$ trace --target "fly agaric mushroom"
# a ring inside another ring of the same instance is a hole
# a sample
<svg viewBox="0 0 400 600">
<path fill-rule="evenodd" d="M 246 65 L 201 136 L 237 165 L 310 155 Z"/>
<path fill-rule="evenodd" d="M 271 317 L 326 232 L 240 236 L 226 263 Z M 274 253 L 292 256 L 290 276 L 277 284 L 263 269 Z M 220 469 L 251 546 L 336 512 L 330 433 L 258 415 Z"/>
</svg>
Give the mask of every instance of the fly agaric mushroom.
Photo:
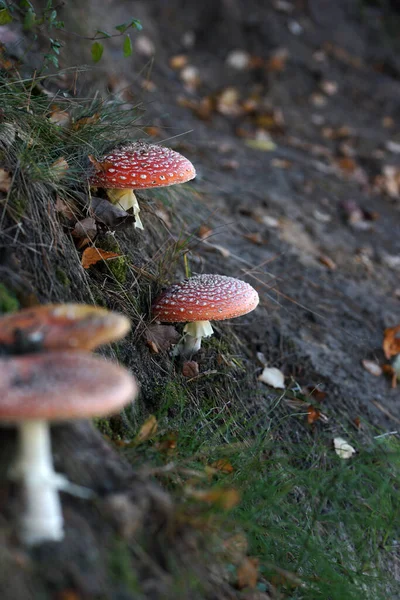
<svg viewBox="0 0 400 600">
<path fill-rule="evenodd" d="M 210 274 L 205 274 L 192 277 L 170 287 L 156 300 L 153 306 L 153 315 L 161 322 L 186 322 L 184 329 L 185 336 L 182 346 L 177 351 L 185 356 L 197 352 L 201 346 L 201 338 L 211 336 L 213 331 L 210 320 L 223 320 L 243 315 L 255 309 L 259 301 L 258 293 L 247 283 L 232 277 Z"/>
<path fill-rule="evenodd" d="M 140 209 L 133 190 L 168 186 L 189 181 L 197 175 L 195 169 L 190 161 L 180 154 L 172 149 L 154 144 L 149 144 L 141 139 L 133 143 L 118 147 L 104 156 L 98 161 L 90 154 L 89 159 L 94 166 L 95 172 L 89 180 L 91 186 L 106 188 L 108 197 L 113 204 L 117 204 L 126 211 L 133 207 L 136 228 L 144 229 L 139 216 Z"/>
<path fill-rule="evenodd" d="M 21 540 L 28 545 L 35 545 L 45 541 L 59 541 L 63 539 L 63 519 L 58 489 L 68 490 L 71 485 L 64 476 L 57 474 L 54 470 L 51 452 L 49 422 L 103 416 L 116 412 L 136 396 L 137 392 L 136 382 L 129 372 L 121 367 L 83 352 L 54 352 L 34 355 L 0 358 L 0 423 L 17 426 L 19 434 L 19 447 L 16 461 L 10 475 L 22 483 L 26 505 L 21 519 L 20 530 Z"/>
<path fill-rule="evenodd" d="M 60 350 L 92 350 L 98 346 L 124 337 L 130 329 L 130 322 L 128 318 L 120 314 L 109 311 L 103 308 L 88 305 L 72 304 L 49 304 L 26 309 L 4 316 L 0 320 L 0 350 L 4 353 L 27 353 L 37 351 Z"/>
</svg>

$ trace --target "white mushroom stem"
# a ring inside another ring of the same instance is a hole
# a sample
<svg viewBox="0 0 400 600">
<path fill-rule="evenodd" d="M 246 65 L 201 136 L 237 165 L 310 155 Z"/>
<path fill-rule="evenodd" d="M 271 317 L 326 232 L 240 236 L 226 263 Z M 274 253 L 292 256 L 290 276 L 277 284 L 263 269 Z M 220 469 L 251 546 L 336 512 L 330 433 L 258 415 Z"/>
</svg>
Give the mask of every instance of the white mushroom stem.
<svg viewBox="0 0 400 600">
<path fill-rule="evenodd" d="M 136 197 L 132 189 L 108 189 L 107 194 L 112 203 L 117 205 L 124 210 L 128 210 L 132 207 L 135 220 L 134 227 L 140 229 L 145 229 L 144 228 L 139 216 L 140 208 Z"/>
<path fill-rule="evenodd" d="M 21 481 L 24 493 L 25 506 L 21 521 L 20 537 L 24 543 L 31 546 L 46 541 L 60 541 L 64 537 L 62 512 L 58 489 L 63 486 L 65 478 L 54 471 L 52 457 L 49 424 L 44 420 L 28 420 L 19 425 L 19 451 L 16 464 L 12 470 L 12 476 Z"/>
<path fill-rule="evenodd" d="M 179 349 L 179 354 L 186 356 L 193 354 L 199 351 L 201 346 L 201 341 L 203 337 L 210 337 L 213 333 L 213 329 L 209 321 L 194 321 L 186 324 L 184 328 L 184 339 Z"/>
</svg>

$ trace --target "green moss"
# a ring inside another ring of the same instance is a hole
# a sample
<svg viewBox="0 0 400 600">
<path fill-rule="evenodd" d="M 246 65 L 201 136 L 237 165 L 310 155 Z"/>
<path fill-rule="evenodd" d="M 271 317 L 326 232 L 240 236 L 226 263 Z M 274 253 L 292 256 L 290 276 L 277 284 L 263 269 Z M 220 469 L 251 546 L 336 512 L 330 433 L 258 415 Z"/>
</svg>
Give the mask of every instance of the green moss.
<svg viewBox="0 0 400 600">
<path fill-rule="evenodd" d="M 60 268 L 61 267 L 56 267 L 56 271 L 55 272 L 57 280 L 64 286 L 68 288 L 71 284 L 71 282 L 65 271 Z"/>
<path fill-rule="evenodd" d="M 121 256 L 106 261 L 106 263 L 101 265 L 101 268 L 105 269 L 108 274 L 111 274 L 116 281 L 121 284 L 125 283 L 126 281 L 129 265 L 125 256 Z M 98 243 L 99 247 L 104 250 L 118 253 L 119 254 L 121 253 L 121 249 L 116 239 L 112 235 L 108 235 L 101 238 Z"/>
<path fill-rule="evenodd" d="M 0 314 L 5 313 L 17 311 L 19 308 L 19 303 L 15 296 L 8 290 L 4 284 L 0 283 Z"/>
</svg>

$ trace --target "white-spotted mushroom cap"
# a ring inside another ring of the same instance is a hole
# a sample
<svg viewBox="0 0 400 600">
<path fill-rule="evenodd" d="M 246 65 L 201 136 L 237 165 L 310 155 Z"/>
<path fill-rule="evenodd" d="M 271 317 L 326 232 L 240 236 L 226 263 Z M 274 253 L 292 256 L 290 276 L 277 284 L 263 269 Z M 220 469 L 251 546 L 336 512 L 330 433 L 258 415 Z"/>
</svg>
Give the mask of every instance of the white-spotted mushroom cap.
<svg viewBox="0 0 400 600">
<path fill-rule="evenodd" d="M 139 140 L 133 143 L 119 147 L 105 155 L 98 161 L 91 156 L 88 156 L 94 167 L 95 172 L 89 181 L 91 185 L 104 188 L 121 189 L 125 188 L 136 189 L 151 188 L 169 186 L 174 184 L 187 182 L 196 176 L 195 168 L 189 160 L 177 152 L 169 148 Z"/>
<path fill-rule="evenodd" d="M 254 288 L 244 281 L 225 276 L 209 274 L 194 276 L 170 287 L 155 301 L 152 308 L 153 316 L 163 322 L 187 322 L 217 320 L 224 320 L 240 316 L 252 311 L 258 305 L 259 299 L 258 294 Z"/>
<path fill-rule="evenodd" d="M 131 326 L 128 318 L 123 315 L 98 307 L 82 304 L 51 304 L 33 307 L 3 316 L 0 320 L 0 348 L 7 349 L 12 353 L 12 347 L 20 346 L 19 350 L 28 352 L 32 349 L 45 351 L 69 349 L 91 350 L 100 345 L 120 339 L 127 334 Z"/>
<path fill-rule="evenodd" d="M 8 357 L 0 359 L 0 422 L 10 423 L 14 424 L 25 419 L 30 420 L 38 420 L 60 421 L 109 415 L 117 412 L 137 395 L 137 385 L 135 379 L 126 369 L 100 358 L 84 352 L 54 352 L 48 353 Z"/>
</svg>

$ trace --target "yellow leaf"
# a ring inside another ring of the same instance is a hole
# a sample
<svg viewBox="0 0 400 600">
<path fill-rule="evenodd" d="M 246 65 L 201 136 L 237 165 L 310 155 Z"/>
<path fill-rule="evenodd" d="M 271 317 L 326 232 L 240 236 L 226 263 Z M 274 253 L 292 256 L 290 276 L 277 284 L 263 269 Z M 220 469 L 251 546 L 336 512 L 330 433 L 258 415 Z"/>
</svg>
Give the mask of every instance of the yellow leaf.
<svg viewBox="0 0 400 600">
<path fill-rule="evenodd" d="M 11 174 L 7 171 L 3 169 L 0 169 L 0 192 L 2 192 L 6 193 L 9 191 L 11 184 L 12 179 Z"/>
<path fill-rule="evenodd" d="M 231 464 L 228 460 L 224 459 L 220 459 L 216 461 L 210 465 L 217 470 L 222 472 L 225 473 L 231 473 L 235 470 Z"/>
<path fill-rule="evenodd" d="M 158 427 L 157 419 L 154 415 L 150 415 L 143 424 L 140 430 L 136 436 L 134 440 L 134 444 L 140 444 L 154 436 L 157 431 Z"/>
<path fill-rule="evenodd" d="M 87 269 L 91 266 L 102 260 L 106 260 L 121 256 L 117 253 L 103 250 L 99 248 L 94 247 L 90 247 L 85 249 L 82 255 L 81 262 L 83 268 Z"/>
<path fill-rule="evenodd" d="M 255 588 L 257 584 L 259 560 L 257 558 L 249 557 L 245 557 L 239 567 L 237 571 L 237 587 L 241 589 L 249 587 L 250 588 Z"/>
<path fill-rule="evenodd" d="M 190 497 L 200 501 L 206 502 L 210 504 L 218 506 L 226 510 L 230 510 L 240 502 L 240 494 L 235 488 L 222 488 L 211 490 L 198 490 L 191 488 L 186 488 L 186 491 Z"/>
</svg>

